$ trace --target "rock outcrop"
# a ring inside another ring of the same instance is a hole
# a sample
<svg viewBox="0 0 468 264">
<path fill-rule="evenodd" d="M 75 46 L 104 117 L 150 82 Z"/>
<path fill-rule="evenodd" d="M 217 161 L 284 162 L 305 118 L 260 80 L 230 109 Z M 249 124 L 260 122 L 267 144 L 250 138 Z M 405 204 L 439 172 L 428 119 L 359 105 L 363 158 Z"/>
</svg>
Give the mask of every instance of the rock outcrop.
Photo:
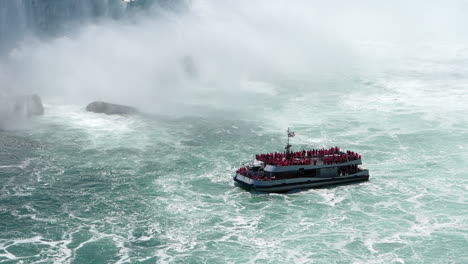
<svg viewBox="0 0 468 264">
<path fill-rule="evenodd" d="M 32 96 L 27 96 L 25 99 L 26 102 L 25 103 L 27 106 L 27 112 L 29 116 L 36 115 L 44 115 L 44 109 L 41 98 L 37 95 L 30 95 Z"/>
<path fill-rule="evenodd" d="M 192 56 L 186 56 L 182 59 L 181 63 L 183 70 L 188 77 L 193 79 L 198 77 L 198 69 Z"/>
<path fill-rule="evenodd" d="M 11 118 L 20 117 L 28 117 L 42 115 L 44 114 L 44 108 L 42 104 L 41 98 L 37 95 L 33 95 L 19 96 L 12 96 L 0 97 L 0 112 L 4 115 Z"/>
<path fill-rule="evenodd" d="M 87 105 L 86 110 L 90 112 L 99 113 L 103 113 L 109 115 L 130 115 L 138 113 L 137 109 L 133 107 L 123 105 L 115 104 L 100 101 L 96 101 Z"/>
</svg>

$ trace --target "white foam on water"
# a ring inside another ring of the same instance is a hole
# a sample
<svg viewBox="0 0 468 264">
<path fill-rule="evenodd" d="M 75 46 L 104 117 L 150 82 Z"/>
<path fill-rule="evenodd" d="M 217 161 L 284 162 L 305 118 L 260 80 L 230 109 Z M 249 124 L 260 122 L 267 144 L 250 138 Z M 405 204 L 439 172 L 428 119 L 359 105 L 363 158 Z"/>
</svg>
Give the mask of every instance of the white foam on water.
<svg viewBox="0 0 468 264">
<path fill-rule="evenodd" d="M 76 109 L 76 108 L 69 112 L 65 112 L 65 114 L 72 115 L 67 117 L 70 118 L 70 123 L 75 126 L 85 128 L 96 131 L 125 133 L 133 132 L 133 121 L 132 117 L 116 115 L 109 115 L 87 112 L 82 109 Z"/>
<path fill-rule="evenodd" d="M 3 250 L 7 253 L 0 253 L 0 257 L 4 257 L 11 260 L 18 260 L 18 257 L 17 257 L 6 250 L 6 248 L 1 246 L 0 244 L 0 250 Z"/>
<path fill-rule="evenodd" d="M 319 189 L 312 192 L 318 194 L 323 198 L 323 202 L 320 203 L 333 206 L 340 203 L 346 198 L 342 196 L 337 196 L 338 189 L 334 188 L 336 189 Z"/>
<path fill-rule="evenodd" d="M 23 170 L 30 165 L 31 161 L 35 160 L 37 158 L 28 158 L 24 160 L 19 164 L 11 165 L 0 165 L 0 169 L 5 168 L 16 168 L 23 169 Z"/>
<path fill-rule="evenodd" d="M 8 248 L 15 245 L 24 244 L 33 244 L 44 245 L 48 246 L 44 249 L 41 249 L 41 252 L 34 256 L 38 256 L 44 253 L 44 251 L 48 253 L 50 249 L 53 249 L 57 247 L 61 247 L 64 243 L 66 241 L 50 241 L 39 235 L 37 236 L 31 237 L 29 238 L 15 239 L 7 241 L 3 240 L 4 241 L 0 240 L 0 250 L 3 250 L 8 253 L 2 254 L 0 254 L 0 255 L 12 260 L 26 260 L 32 256 L 22 257 L 20 257 L 16 256 L 8 251 Z M 59 259 L 61 258 L 56 256 L 58 260 Z"/>
<path fill-rule="evenodd" d="M 241 81 L 240 90 L 244 92 L 253 93 L 252 97 L 253 96 L 257 96 L 254 94 L 257 94 L 261 96 L 266 95 L 272 96 L 276 96 L 278 93 L 275 88 L 273 84 L 259 81 L 246 80 L 242 82 Z M 247 93 L 245 96 L 249 96 Z"/>
<path fill-rule="evenodd" d="M 43 222 L 50 223 L 52 224 L 57 222 L 57 219 L 53 218 L 41 217 L 37 215 L 42 213 L 39 212 L 31 206 L 29 205 L 24 205 L 20 208 L 27 209 L 25 210 L 29 213 L 22 213 L 21 214 L 19 210 L 13 210 L 10 212 L 12 216 L 14 216 L 18 219 L 28 219 L 28 218 L 39 222 Z"/>
<path fill-rule="evenodd" d="M 116 261 L 116 264 L 128 263 L 130 260 L 130 255 L 129 257 L 130 250 L 129 248 L 125 246 L 125 244 L 127 241 L 127 239 L 123 237 L 118 237 L 114 236 L 113 239 L 113 240 L 118 249 L 119 247 L 119 257 L 120 257 L 118 261 Z"/>
<path fill-rule="evenodd" d="M 6 188 L 12 186 L 12 181 L 14 180 L 10 180 L 5 186 L 4 189 L 7 189 L 7 191 L 3 192 L 1 196 L 0 194 L 0 197 L 27 197 L 32 195 L 33 188 L 32 187 L 24 186 L 14 186 L 11 188 Z"/>
</svg>

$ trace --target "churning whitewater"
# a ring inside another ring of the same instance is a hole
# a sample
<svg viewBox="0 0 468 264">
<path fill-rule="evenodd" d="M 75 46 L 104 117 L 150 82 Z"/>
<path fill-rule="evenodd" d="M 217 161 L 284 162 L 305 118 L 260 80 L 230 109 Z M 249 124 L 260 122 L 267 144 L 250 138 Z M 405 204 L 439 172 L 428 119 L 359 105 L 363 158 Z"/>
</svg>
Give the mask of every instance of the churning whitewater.
<svg viewBox="0 0 468 264">
<path fill-rule="evenodd" d="M 391 16 L 370 1 L 342 7 L 306 1 L 265 3 L 201 1 L 187 3 L 151 5 L 149 1 L 137 1 L 130 6 L 120 1 L 82 1 L 78 14 L 67 6 L 72 22 L 45 35 L 43 31 L 65 18 L 61 16 L 42 15 L 25 1 L 0 2 L 0 32 L 10 32 L 9 43 L 4 42 L 0 57 L 0 99 L 23 94 L 40 94 L 45 112 L 40 116 L 29 116 L 0 105 L 0 263 L 468 263 L 468 140 L 468 42 L 455 31 L 467 25 L 463 12 L 468 6 L 456 2 L 420 5 L 434 19 L 448 19 L 437 26 L 418 24 L 424 16 L 408 12 L 418 6 L 396 2 Z M 290 140 L 293 150 L 330 148 L 335 146 L 356 151 L 371 174 L 369 181 L 354 184 L 295 191 L 284 194 L 249 192 L 235 186 L 232 179 L 241 162 L 254 160 L 256 154 L 284 151 L 286 127 L 296 132 Z M 141 112 L 133 115 L 109 115 L 85 111 L 91 101 L 107 101 L 136 107 Z M 13 8 L 25 17 L 23 35 L 9 30 L 4 15 Z M 53 13 L 66 7 L 44 0 L 52 5 L 36 7 Z M 394 15 L 404 24 L 392 25 Z M 40 29 L 29 26 L 41 21 Z"/>
</svg>

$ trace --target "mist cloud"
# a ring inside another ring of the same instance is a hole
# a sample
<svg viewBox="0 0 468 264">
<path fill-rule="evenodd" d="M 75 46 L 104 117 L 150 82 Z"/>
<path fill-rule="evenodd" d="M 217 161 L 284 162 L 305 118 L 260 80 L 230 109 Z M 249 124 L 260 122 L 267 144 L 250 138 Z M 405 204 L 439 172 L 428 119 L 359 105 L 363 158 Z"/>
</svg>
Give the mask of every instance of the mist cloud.
<svg viewBox="0 0 468 264">
<path fill-rule="evenodd" d="M 329 75 L 350 75 L 366 69 L 367 59 L 377 56 L 407 55 L 418 51 L 418 46 L 430 43 L 466 43 L 460 33 L 466 23 L 463 13 L 467 6 L 461 1 L 450 1 L 442 3 L 433 1 L 420 1 L 412 2 L 358 1 L 354 3 L 307 1 L 192 1 L 189 8 L 181 13 L 158 10 L 140 15 L 133 19 L 120 21 L 110 20 L 81 25 L 77 32 L 50 39 L 39 39 L 32 37 L 1 57 L 0 64 L 1 94 L 25 94 L 36 93 L 46 97 L 58 97 L 67 102 L 83 104 L 95 100 L 101 100 L 134 105 L 148 111 L 157 112 L 182 110 L 187 105 L 217 105 L 252 104 L 243 98 L 278 96 L 282 91 L 278 84 L 283 79 L 314 79 Z M 386 43 L 376 51 L 372 46 L 380 43 Z"/>
</svg>

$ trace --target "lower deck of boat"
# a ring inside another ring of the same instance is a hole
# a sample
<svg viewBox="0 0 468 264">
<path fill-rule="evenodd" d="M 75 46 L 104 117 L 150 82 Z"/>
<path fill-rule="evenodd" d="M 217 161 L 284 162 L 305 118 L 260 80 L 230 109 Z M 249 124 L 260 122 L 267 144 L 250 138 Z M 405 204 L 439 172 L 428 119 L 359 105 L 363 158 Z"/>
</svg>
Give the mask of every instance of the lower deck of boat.
<svg viewBox="0 0 468 264">
<path fill-rule="evenodd" d="M 266 180 L 268 181 L 255 180 L 239 174 L 234 177 L 234 180 L 238 186 L 249 191 L 270 192 L 286 192 L 297 189 L 305 189 L 316 188 L 325 186 L 346 184 L 365 181 L 369 180 L 369 174 L 368 170 L 359 170 L 357 173 L 333 177 L 307 177 L 278 180 Z"/>
</svg>

